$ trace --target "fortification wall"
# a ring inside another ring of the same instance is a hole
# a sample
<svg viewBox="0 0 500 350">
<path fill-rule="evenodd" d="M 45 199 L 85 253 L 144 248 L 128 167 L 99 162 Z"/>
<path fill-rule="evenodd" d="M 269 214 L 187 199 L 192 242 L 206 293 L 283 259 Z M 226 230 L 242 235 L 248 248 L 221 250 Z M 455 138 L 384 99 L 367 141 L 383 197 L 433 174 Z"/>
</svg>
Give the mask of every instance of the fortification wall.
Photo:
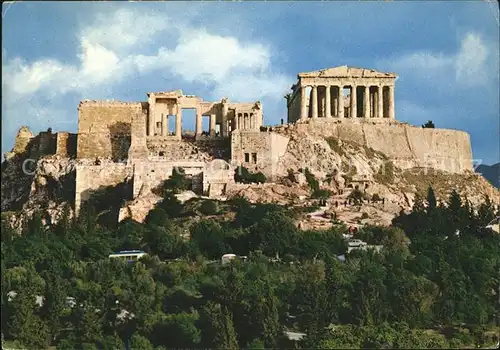
<svg viewBox="0 0 500 350">
<path fill-rule="evenodd" d="M 77 157 L 79 159 L 103 157 L 115 160 L 126 159 L 131 142 L 131 124 L 133 117 L 138 114 L 142 114 L 143 106 L 142 102 L 127 103 L 123 102 L 93 101 L 85 101 L 80 103 L 78 110 L 79 110 Z"/>
<path fill-rule="evenodd" d="M 114 163 L 106 163 L 99 165 L 76 165 L 76 172 L 75 195 L 75 212 L 78 213 L 82 203 L 89 199 L 93 191 L 109 186 L 114 186 L 125 181 L 128 178 L 132 176 L 133 167 L 124 164 Z"/>
<path fill-rule="evenodd" d="M 426 166 L 446 170 L 455 173 L 459 173 L 465 170 L 473 171 L 472 160 L 472 153 L 469 133 L 463 131 L 442 129 L 420 128 L 406 126 L 408 142 L 416 159 L 417 159 Z"/>
<path fill-rule="evenodd" d="M 6 161 L 10 159 L 17 155 L 24 154 L 29 154 L 30 150 L 30 144 L 33 137 L 32 133 L 27 126 L 22 126 L 18 131 L 15 139 L 13 148 L 10 152 L 6 152 L 4 156 Z"/>
<path fill-rule="evenodd" d="M 19 130 L 16 136 L 13 149 L 12 152 L 19 154 L 29 151 L 29 147 L 30 141 L 33 137 L 34 136 L 27 126 L 22 126 Z"/>
<path fill-rule="evenodd" d="M 40 132 L 39 137 L 39 144 L 38 148 L 39 156 L 41 156 L 55 154 L 56 150 L 56 135 L 49 131 L 47 132 Z"/>
<path fill-rule="evenodd" d="M 136 113 L 132 115 L 131 126 L 131 144 L 129 148 L 128 155 L 129 160 L 139 159 L 143 159 L 147 158 L 148 154 L 146 129 L 147 117 L 147 106 L 143 104 L 141 113 Z"/>
<path fill-rule="evenodd" d="M 72 157 L 76 156 L 77 142 L 77 134 L 74 134 L 66 132 L 57 132 L 56 135 L 56 155 L 64 157 Z"/>
<path fill-rule="evenodd" d="M 268 177 L 273 178 L 277 172 L 279 163 L 279 160 L 286 152 L 289 140 L 289 138 L 283 136 L 276 133 L 271 132 L 269 137 L 271 138 L 271 149 L 269 155 L 271 159 L 272 166 L 271 173 L 265 174 Z"/>
<path fill-rule="evenodd" d="M 277 132 L 287 135 L 304 132 L 321 137 L 336 137 L 343 141 L 354 142 L 384 153 L 398 166 L 404 169 L 415 167 L 429 167 L 453 173 L 460 173 L 468 170 L 472 172 L 472 154 L 469 134 L 462 131 L 456 130 L 424 128 L 412 126 L 398 122 L 383 124 L 378 124 L 347 120 L 342 122 L 320 118 L 319 120 L 273 128 Z"/>
<path fill-rule="evenodd" d="M 419 161 L 413 152 L 408 141 L 405 125 L 362 125 L 362 130 L 365 139 L 364 146 L 380 151 L 389 157 L 395 164 L 404 168 L 409 168 L 416 165 L 415 160 Z"/>
</svg>

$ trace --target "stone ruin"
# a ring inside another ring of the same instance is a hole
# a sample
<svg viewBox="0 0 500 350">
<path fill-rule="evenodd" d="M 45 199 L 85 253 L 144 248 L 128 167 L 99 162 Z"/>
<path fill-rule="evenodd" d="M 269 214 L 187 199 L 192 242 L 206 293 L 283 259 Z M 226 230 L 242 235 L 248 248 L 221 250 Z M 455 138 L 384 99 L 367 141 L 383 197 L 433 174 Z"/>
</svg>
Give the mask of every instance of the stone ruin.
<svg viewBox="0 0 500 350">
<path fill-rule="evenodd" d="M 452 172 L 461 172 L 472 169 L 470 141 L 467 133 L 455 130 L 431 129 L 410 126 L 395 119 L 395 74 L 378 72 L 373 70 L 342 66 L 323 70 L 298 74 L 298 81 L 287 96 L 288 124 L 270 128 L 264 127 L 263 110 L 261 102 L 235 103 L 224 98 L 216 102 L 208 102 L 196 96 L 186 95 L 181 90 L 147 93 L 147 102 L 81 101 L 78 107 L 78 134 L 44 132 L 35 137 L 25 128 L 20 130 L 12 153 L 7 154 L 6 158 L 30 146 L 30 151 L 37 157 L 54 154 L 64 157 L 76 157 L 75 212 L 94 190 L 128 181 L 132 182 L 132 198 L 136 198 L 147 189 L 153 189 L 170 176 L 175 168 L 180 167 L 193 179 L 193 190 L 212 197 L 223 196 L 234 181 L 235 168 L 241 165 L 252 171 L 261 171 L 271 180 L 283 175 L 278 169 L 287 168 L 281 162 L 286 151 L 291 132 L 314 134 L 357 143 L 383 153 L 399 167 L 432 167 Z M 183 127 L 183 111 L 187 109 L 195 110 L 195 131 L 191 134 Z M 209 130 L 202 131 L 203 118 L 208 118 Z"/>
</svg>

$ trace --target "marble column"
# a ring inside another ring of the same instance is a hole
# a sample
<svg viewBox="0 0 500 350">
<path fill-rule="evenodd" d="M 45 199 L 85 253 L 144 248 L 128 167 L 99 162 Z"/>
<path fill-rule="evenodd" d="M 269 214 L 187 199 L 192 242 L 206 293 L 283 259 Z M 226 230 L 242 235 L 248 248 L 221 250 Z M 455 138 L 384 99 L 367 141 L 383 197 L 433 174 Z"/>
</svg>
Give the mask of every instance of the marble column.
<svg viewBox="0 0 500 350">
<path fill-rule="evenodd" d="M 213 137 L 216 135 L 216 116 L 215 114 L 211 114 L 210 117 L 210 136 Z"/>
<path fill-rule="evenodd" d="M 330 86 L 326 86 L 325 89 L 325 105 L 326 103 L 325 110 L 325 116 L 326 118 L 330 118 L 332 117 L 331 112 L 331 91 Z"/>
<path fill-rule="evenodd" d="M 234 120 L 235 120 L 234 124 L 234 128 L 235 130 L 239 129 L 239 115 L 241 114 L 236 114 L 235 112 Z"/>
<path fill-rule="evenodd" d="M 300 119 L 306 119 L 308 114 L 307 111 L 307 101 L 306 86 L 302 86 L 300 91 L 301 97 L 301 110 Z"/>
<path fill-rule="evenodd" d="M 339 118 L 344 118 L 344 98 L 343 89 L 343 85 L 341 85 L 339 86 L 338 103 L 338 110 L 337 114 Z"/>
<path fill-rule="evenodd" d="M 221 128 L 221 133 L 223 137 L 225 137 L 229 136 L 228 119 L 228 107 L 227 103 L 223 102 L 222 101 L 221 111 L 222 109 Z"/>
<path fill-rule="evenodd" d="M 383 86 L 381 85 L 378 86 L 377 97 L 378 106 L 377 109 L 377 117 L 379 118 L 383 118 Z"/>
<path fill-rule="evenodd" d="M 317 86 L 313 86 L 312 89 L 311 99 L 312 105 L 312 118 L 318 118 L 318 101 Z"/>
<path fill-rule="evenodd" d="M 395 105 L 394 92 L 394 86 L 389 86 L 388 103 L 389 119 L 395 120 L 395 109 L 394 103 Z"/>
<path fill-rule="evenodd" d="M 148 113 L 148 135 L 150 136 L 154 136 L 155 134 L 155 117 L 154 111 L 155 103 L 156 101 L 154 97 L 150 95 L 148 99 L 149 106 Z"/>
<path fill-rule="evenodd" d="M 202 133 L 202 115 L 200 110 L 198 109 L 196 109 L 196 119 L 195 132 L 196 136 L 200 136 Z"/>
<path fill-rule="evenodd" d="M 168 115 L 164 115 L 162 112 L 161 116 L 162 134 L 162 136 L 167 136 L 168 134 Z"/>
<path fill-rule="evenodd" d="M 176 129 L 175 136 L 180 140 L 182 137 L 182 110 L 180 106 L 178 105 L 176 105 Z"/>
<path fill-rule="evenodd" d="M 357 118 L 357 88 L 355 85 L 351 85 L 350 103 L 351 117 L 352 118 Z"/>
<path fill-rule="evenodd" d="M 365 86 L 364 92 L 363 105 L 363 115 L 365 119 L 369 119 L 370 117 L 370 99 L 369 86 Z"/>
</svg>

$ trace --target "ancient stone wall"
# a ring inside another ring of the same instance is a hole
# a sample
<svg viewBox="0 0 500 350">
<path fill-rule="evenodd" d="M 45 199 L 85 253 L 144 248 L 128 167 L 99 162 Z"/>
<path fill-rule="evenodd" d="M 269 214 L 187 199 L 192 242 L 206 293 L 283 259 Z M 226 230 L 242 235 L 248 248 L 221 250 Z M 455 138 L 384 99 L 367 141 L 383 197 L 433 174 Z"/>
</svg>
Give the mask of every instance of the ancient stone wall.
<svg viewBox="0 0 500 350">
<path fill-rule="evenodd" d="M 343 122 L 339 123 L 323 119 L 305 123 L 297 123 L 273 129 L 277 132 L 287 134 L 295 132 L 304 132 L 324 137 L 336 137 L 343 141 L 354 142 L 381 152 L 385 154 L 398 166 L 404 169 L 414 167 L 429 167 L 454 173 L 458 173 L 468 170 L 472 171 L 472 154 L 469 135 L 463 131 L 443 129 L 420 128 L 397 122 L 389 123 L 382 125 L 374 123 Z"/>
<path fill-rule="evenodd" d="M 16 136 L 14 146 L 12 151 L 17 154 L 23 153 L 28 151 L 29 149 L 28 147 L 31 139 L 34 136 L 27 126 L 22 126 L 19 130 Z"/>
<path fill-rule="evenodd" d="M 47 132 L 40 132 L 39 137 L 39 146 L 38 151 L 40 156 L 55 154 L 56 150 L 56 141 L 55 139 L 56 135 L 49 131 Z"/>
<path fill-rule="evenodd" d="M 193 185 L 194 189 L 202 189 L 202 173 L 205 166 L 205 162 L 191 162 L 187 161 L 169 162 L 146 160 L 134 162 L 133 171 L 133 197 L 135 198 L 143 191 L 154 189 L 158 186 L 165 180 L 171 177 L 173 169 L 177 167 L 184 169 L 186 175 L 193 177 Z"/>
<path fill-rule="evenodd" d="M 234 183 L 234 177 L 235 167 L 230 165 L 229 163 L 221 159 L 216 159 L 211 162 L 205 165 L 203 173 L 203 193 L 211 197 L 216 197 L 225 195 L 227 186 L 230 184 Z"/>
<path fill-rule="evenodd" d="M 289 100 L 286 102 L 289 102 L 287 110 L 288 112 L 288 123 L 296 122 L 300 117 L 301 107 L 301 91 L 300 89 L 292 95 L 290 95 Z"/>
<path fill-rule="evenodd" d="M 64 157 L 76 157 L 77 139 L 77 134 L 74 134 L 66 132 L 57 132 L 56 135 L 56 155 Z"/>
<path fill-rule="evenodd" d="M 128 153 L 128 159 L 132 161 L 136 159 L 143 159 L 147 158 L 148 154 L 147 141 L 146 143 L 147 137 L 146 133 L 147 131 L 147 113 L 148 108 L 147 103 L 142 103 L 142 109 L 141 113 L 136 113 L 132 115 L 131 126 L 131 144 Z"/>
<path fill-rule="evenodd" d="M 24 154 L 29 154 L 33 135 L 27 126 L 22 126 L 18 131 L 14 143 L 14 145 L 11 151 L 5 153 L 5 159 L 8 160 L 17 155 Z"/>
<path fill-rule="evenodd" d="M 133 168 L 125 164 L 111 163 L 105 163 L 98 165 L 76 165 L 76 172 L 75 197 L 75 212 L 78 213 L 82 203 L 89 199 L 92 192 L 110 186 L 114 186 L 125 181 L 126 179 L 131 177 Z"/>
<path fill-rule="evenodd" d="M 456 130 L 411 127 L 406 126 L 407 137 L 409 145 L 415 157 L 425 166 L 448 170 L 453 173 L 458 173 L 464 170 L 473 170 L 472 165 L 472 155 L 470 137 L 468 133 L 462 131 Z"/>
<path fill-rule="evenodd" d="M 287 137 L 270 132 L 241 131 L 232 133 L 231 151 L 232 161 L 233 165 L 241 165 L 252 171 L 262 171 L 267 177 L 272 178 L 275 172 L 279 159 L 285 152 L 288 141 Z"/>
<path fill-rule="evenodd" d="M 139 114 L 143 115 L 143 107 L 141 102 L 130 103 L 109 101 L 82 101 L 79 106 L 78 138 L 77 155 L 78 159 L 82 159 L 89 158 L 94 159 L 98 157 L 106 158 L 110 158 L 115 160 L 126 159 L 131 142 L 131 124 L 133 116 Z"/>
</svg>

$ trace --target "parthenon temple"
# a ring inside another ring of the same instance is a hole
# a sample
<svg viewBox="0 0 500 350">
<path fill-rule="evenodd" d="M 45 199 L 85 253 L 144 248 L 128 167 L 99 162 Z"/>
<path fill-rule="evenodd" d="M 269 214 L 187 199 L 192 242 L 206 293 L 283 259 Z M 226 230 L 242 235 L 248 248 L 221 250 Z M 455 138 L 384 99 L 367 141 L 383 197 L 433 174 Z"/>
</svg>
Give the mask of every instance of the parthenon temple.
<svg viewBox="0 0 500 350">
<path fill-rule="evenodd" d="M 318 118 L 329 118 L 333 120 L 346 119 L 375 122 L 387 122 L 395 120 L 394 105 L 394 91 L 396 74 L 379 72 L 368 69 L 341 66 L 337 67 L 310 72 L 299 73 L 297 83 L 292 86 L 292 92 L 286 96 L 288 111 L 288 123 Z"/>
<path fill-rule="evenodd" d="M 263 123 L 262 111 L 262 107 L 259 101 L 252 103 L 229 103 L 225 97 L 219 102 L 208 102 L 204 101 L 199 97 L 192 95 L 184 95 L 181 89 L 176 91 L 164 92 L 148 93 L 148 116 L 147 135 L 150 137 L 160 136 L 166 138 L 181 140 L 182 126 L 182 109 L 195 109 L 196 113 L 195 134 L 198 139 L 202 134 L 202 121 L 203 117 L 209 117 L 209 137 L 220 136 L 226 137 L 230 135 L 233 130 L 259 130 Z M 175 130 L 169 130 L 168 124 L 169 118 L 175 119 Z"/>
</svg>

